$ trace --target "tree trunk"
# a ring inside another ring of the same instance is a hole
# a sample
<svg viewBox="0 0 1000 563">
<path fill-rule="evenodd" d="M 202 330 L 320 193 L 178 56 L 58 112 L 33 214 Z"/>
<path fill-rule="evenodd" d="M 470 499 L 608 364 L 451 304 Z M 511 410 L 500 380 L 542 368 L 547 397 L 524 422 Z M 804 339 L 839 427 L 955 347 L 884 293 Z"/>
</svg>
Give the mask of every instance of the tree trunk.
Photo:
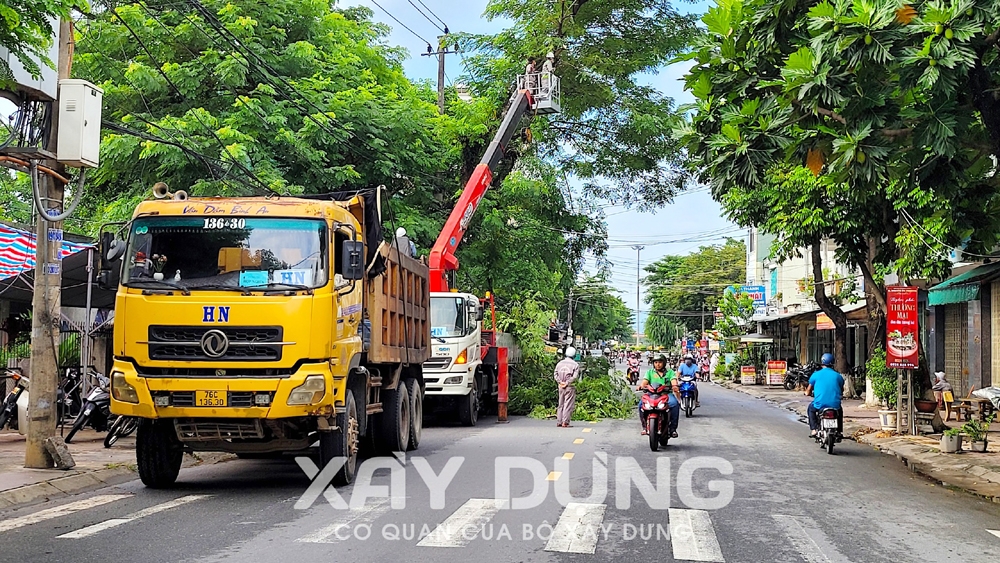
<svg viewBox="0 0 1000 563">
<path fill-rule="evenodd" d="M 821 310 L 829 317 L 835 326 L 834 333 L 835 341 L 834 345 L 835 369 L 844 376 L 845 382 L 844 396 L 849 397 L 854 397 L 855 393 L 852 377 L 847 367 L 846 347 L 847 331 L 847 314 L 827 295 L 822 270 L 821 241 L 817 240 L 811 246 L 812 267 L 814 280 L 814 297 Z"/>
</svg>

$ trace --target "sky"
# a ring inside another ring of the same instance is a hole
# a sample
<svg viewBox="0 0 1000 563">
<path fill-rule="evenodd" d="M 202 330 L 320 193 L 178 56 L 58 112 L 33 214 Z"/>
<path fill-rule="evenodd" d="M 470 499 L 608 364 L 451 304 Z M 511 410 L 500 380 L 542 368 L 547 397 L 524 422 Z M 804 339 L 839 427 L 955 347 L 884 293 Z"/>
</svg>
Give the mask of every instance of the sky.
<svg viewBox="0 0 1000 563">
<path fill-rule="evenodd" d="M 721 243 L 726 236 L 741 238 L 746 234 L 723 217 L 719 206 L 704 189 L 696 189 L 690 193 L 679 195 L 673 203 L 651 212 L 642 212 L 622 207 L 613 207 L 605 210 L 610 248 L 606 257 L 611 264 L 611 283 L 629 307 L 636 310 L 636 279 L 637 253 L 631 246 L 646 245 L 639 253 L 639 264 L 643 267 L 666 255 L 682 255 L 697 250 L 699 246 Z M 411 55 L 403 64 L 408 78 L 415 80 L 436 80 L 437 66 L 436 57 L 419 56 L 426 51 L 427 41 L 435 43 L 442 20 L 451 32 L 482 33 L 495 33 L 505 28 L 505 21 L 488 21 L 481 16 L 488 0 L 342 0 L 341 6 L 363 5 L 373 10 L 375 20 L 389 25 L 392 29 L 388 43 L 406 48 Z M 643 76 L 639 80 L 654 87 L 680 104 L 693 102 L 692 96 L 683 90 L 680 80 L 687 67 L 673 65 Z M 449 85 L 463 74 L 462 55 L 447 55 L 446 60 L 446 74 Z M 697 3 L 675 2 L 675 8 L 684 13 L 703 13 L 710 4 L 703 0 Z M 640 302 L 640 323 L 644 322 L 646 303 Z M 594 270 L 597 262 L 591 257 L 586 264 L 588 270 Z"/>
</svg>

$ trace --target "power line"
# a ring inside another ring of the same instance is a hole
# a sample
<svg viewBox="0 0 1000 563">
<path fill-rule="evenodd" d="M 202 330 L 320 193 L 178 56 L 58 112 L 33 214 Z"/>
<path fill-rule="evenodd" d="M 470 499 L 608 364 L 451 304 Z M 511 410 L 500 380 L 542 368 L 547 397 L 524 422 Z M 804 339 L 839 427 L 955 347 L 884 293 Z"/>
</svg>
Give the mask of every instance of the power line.
<svg viewBox="0 0 1000 563">
<path fill-rule="evenodd" d="M 383 7 L 375 0 L 371 0 L 371 2 L 381 9 L 384 12 L 392 19 L 405 29 L 422 41 L 426 43 L 429 48 L 431 43 L 418 34 L 393 15 L 387 10 Z"/>
<path fill-rule="evenodd" d="M 446 25 L 444 28 L 441 27 L 429 17 L 414 4 L 412 0 L 407 0 L 411 6 L 415 9 L 429 22 L 443 33 L 448 35 L 448 29 Z"/>
<path fill-rule="evenodd" d="M 443 32 L 448 33 L 447 29 L 448 27 L 446 23 L 435 13 L 421 0 L 416 1 L 422 6 L 438 20 L 444 28 Z"/>
</svg>

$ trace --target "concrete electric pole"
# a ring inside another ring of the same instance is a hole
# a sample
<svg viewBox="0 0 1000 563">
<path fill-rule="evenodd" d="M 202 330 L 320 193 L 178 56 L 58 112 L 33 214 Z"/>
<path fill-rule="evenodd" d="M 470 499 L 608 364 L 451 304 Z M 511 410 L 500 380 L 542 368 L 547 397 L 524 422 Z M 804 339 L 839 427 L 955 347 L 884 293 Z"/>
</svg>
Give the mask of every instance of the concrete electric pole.
<svg viewBox="0 0 1000 563">
<path fill-rule="evenodd" d="M 40 216 L 36 219 L 36 249 L 31 342 L 30 385 L 26 439 L 25 468 L 51 468 L 55 464 L 45 447 L 46 440 L 55 435 L 57 419 L 58 349 L 61 315 L 61 266 L 62 222 L 51 222 Z M 59 80 L 69 79 L 72 60 L 73 29 L 71 20 L 65 19 L 59 23 L 57 75 Z M 37 188 L 46 207 L 57 215 L 62 212 L 65 186 L 49 174 L 39 174 Z M 50 133 L 44 150 L 55 155 L 57 147 L 59 110 L 57 99 L 53 104 Z M 64 166 L 53 159 L 46 166 L 64 176 Z"/>
<path fill-rule="evenodd" d="M 428 45 L 427 53 L 420 54 L 423 56 L 438 56 L 437 88 L 439 113 L 445 114 L 445 55 L 450 54 L 456 54 L 459 52 L 457 43 L 454 50 L 448 50 L 446 43 L 449 36 L 448 31 L 446 26 L 444 35 L 438 36 L 439 44 L 437 51 L 432 51 L 430 45 Z"/>
<path fill-rule="evenodd" d="M 637 250 L 637 276 L 636 305 L 636 347 L 639 347 L 640 335 L 640 268 L 641 270 L 640 261 L 640 255 L 641 251 L 645 247 L 642 245 L 634 245 L 630 248 Z"/>
</svg>

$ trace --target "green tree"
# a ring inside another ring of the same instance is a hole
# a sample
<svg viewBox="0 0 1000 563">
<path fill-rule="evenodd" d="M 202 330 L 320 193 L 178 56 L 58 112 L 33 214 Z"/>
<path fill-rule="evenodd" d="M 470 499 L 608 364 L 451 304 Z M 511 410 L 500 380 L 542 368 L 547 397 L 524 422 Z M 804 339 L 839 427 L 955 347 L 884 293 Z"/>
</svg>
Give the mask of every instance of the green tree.
<svg viewBox="0 0 1000 563">
<path fill-rule="evenodd" d="M 88 10 L 88 5 L 85 1 L 67 0 L 5 0 L 0 7 L 0 45 L 9 51 L 32 77 L 39 77 L 42 69 L 39 63 L 55 69 L 55 61 L 50 60 L 47 55 L 50 47 L 57 40 L 58 25 L 53 26 L 50 20 L 68 19 L 73 8 L 83 11 Z M 6 60 L 0 59 L 0 87 L 9 88 L 13 83 L 13 74 Z"/>
<path fill-rule="evenodd" d="M 679 147 L 670 130 L 678 122 L 671 99 L 640 83 L 640 73 L 655 71 L 685 49 L 695 30 L 695 18 L 679 14 L 667 0 L 614 0 L 597 2 L 590 0 L 491 0 L 486 9 L 485 18 L 510 20 L 512 25 L 498 34 L 465 36 L 461 40 L 473 54 L 466 58 L 469 85 L 476 94 L 492 100 L 497 107 L 506 103 L 517 74 L 523 73 L 528 56 L 543 57 L 551 50 L 555 56 L 555 74 L 561 78 L 562 113 L 548 120 L 535 119 L 530 129 L 543 154 L 558 164 L 563 173 L 581 178 L 588 192 L 606 199 L 643 200 L 649 203 L 668 202 L 681 186 Z M 481 151 L 470 152 L 466 167 L 474 166 Z"/>
<path fill-rule="evenodd" d="M 703 246 L 696 251 L 684 256 L 666 256 L 647 266 L 645 270 L 648 274 L 642 281 L 647 286 L 646 301 L 651 304 L 650 318 L 668 318 L 673 314 L 685 332 L 701 330 L 701 316 L 691 314 L 706 312 L 706 329 L 713 321 L 712 313 L 716 308 L 725 288 L 746 281 L 746 249 L 743 241 L 728 238 L 724 244 Z M 661 343 L 672 342 L 676 337 L 671 329 L 673 324 L 656 320 L 652 330 L 659 336 L 655 339 Z"/>
<path fill-rule="evenodd" d="M 755 311 L 753 298 L 748 294 L 734 290 L 726 290 L 719 302 L 719 308 L 723 316 L 715 323 L 715 327 L 723 336 L 728 338 L 746 334 L 748 330 L 752 330 L 752 324 L 751 320 Z"/>
<path fill-rule="evenodd" d="M 690 123 L 680 131 L 692 155 L 692 164 L 734 221 L 775 234 L 786 248 L 808 247 L 815 258 L 820 239 L 834 240 L 839 261 L 858 268 L 864 275 L 869 304 L 877 314 L 884 314 L 886 304 L 880 274 L 893 269 L 905 277 L 941 277 L 949 272 L 948 251 L 961 245 L 970 253 L 986 253 L 998 243 L 998 180 L 993 162 L 1000 153 L 1000 102 L 996 99 L 998 6 L 991 2 L 931 0 L 906 4 L 884 0 L 846 0 L 776 4 L 763 0 L 719 0 L 703 19 L 706 30 L 687 57 L 696 63 L 685 80 L 697 100 Z M 826 296 L 819 262 L 814 260 L 817 302 L 837 326 L 838 367 L 845 367 L 843 348 L 846 318 Z"/>
<path fill-rule="evenodd" d="M 578 335 L 588 342 L 596 342 L 602 340 L 619 340 L 628 339 L 634 331 L 634 318 L 631 310 L 608 284 L 606 280 L 600 277 L 587 277 L 576 285 L 567 301 L 573 304 L 573 327 L 574 335 Z"/>
</svg>

